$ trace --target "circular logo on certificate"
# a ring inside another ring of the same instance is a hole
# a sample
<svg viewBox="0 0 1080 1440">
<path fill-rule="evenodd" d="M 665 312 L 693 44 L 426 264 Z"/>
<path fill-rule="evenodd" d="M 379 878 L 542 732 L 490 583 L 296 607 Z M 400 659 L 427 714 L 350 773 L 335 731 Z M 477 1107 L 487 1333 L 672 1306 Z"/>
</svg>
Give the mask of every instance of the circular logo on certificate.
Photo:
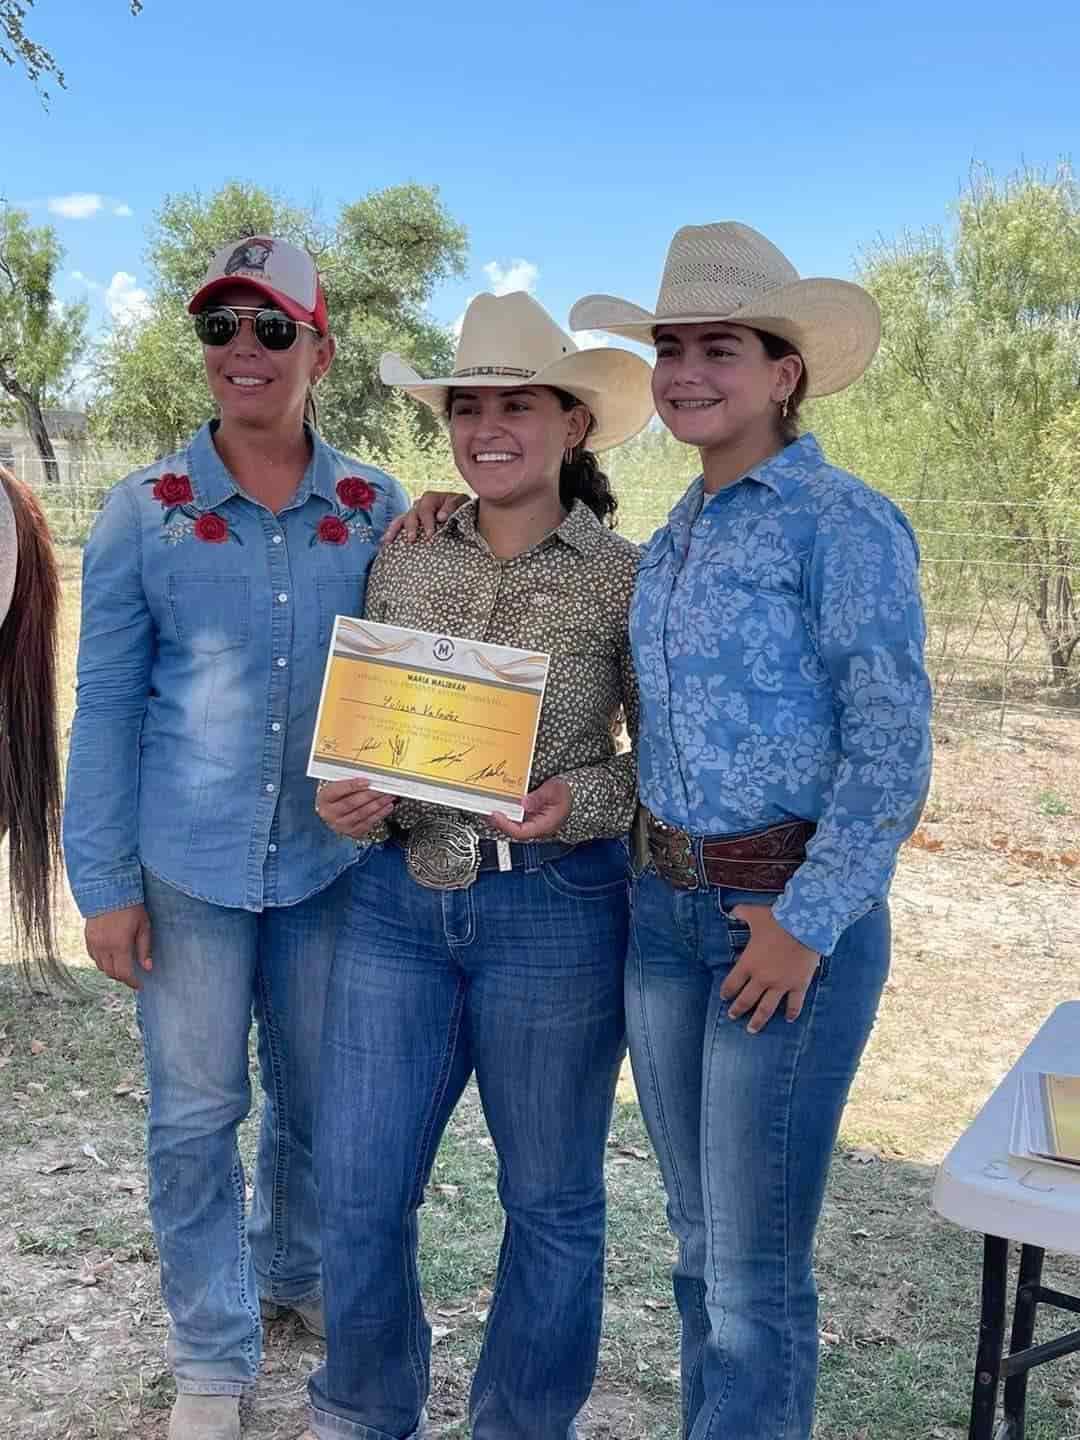
<svg viewBox="0 0 1080 1440">
<path fill-rule="evenodd" d="M 433 648 L 433 653 L 436 659 L 442 662 L 447 662 L 453 658 L 455 651 L 454 643 L 449 638 L 443 637 L 435 641 Z"/>
</svg>

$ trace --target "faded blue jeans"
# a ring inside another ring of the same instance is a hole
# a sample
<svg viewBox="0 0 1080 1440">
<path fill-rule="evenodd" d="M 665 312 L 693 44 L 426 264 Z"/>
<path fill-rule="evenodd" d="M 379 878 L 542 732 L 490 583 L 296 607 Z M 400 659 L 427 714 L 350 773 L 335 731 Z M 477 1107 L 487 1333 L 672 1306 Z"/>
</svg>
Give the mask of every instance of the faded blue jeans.
<svg viewBox="0 0 1080 1440">
<path fill-rule="evenodd" d="M 316 1298 L 321 1292 L 320 1250 L 312 1152 L 312 1134 L 326 981 L 347 891 L 348 872 L 322 891 L 294 905 L 252 913 L 194 899 L 144 870 L 145 901 L 152 924 L 152 971 L 144 977 L 137 1003 L 149 1086 L 148 1147 L 149 1205 L 161 1263 L 162 1295 L 170 1318 L 168 1356 L 180 1393 L 240 1395 L 254 1384 L 261 1358 L 260 1295 L 285 1305 Z M 245 1179 L 237 1144 L 237 1129 L 250 1110 L 248 1038 L 253 1010 L 258 1024 L 258 1061 L 265 1101 L 257 1152 L 250 1220 L 245 1221 Z"/>
<path fill-rule="evenodd" d="M 890 927 L 887 906 L 878 906 L 844 932 L 833 954 L 821 961 L 798 1020 L 788 1023 L 781 1009 L 756 1036 L 729 1018 L 719 990 L 750 937 L 748 927 L 729 913 L 737 904 L 772 904 L 776 896 L 715 889 L 677 891 L 649 868 L 634 884 L 627 984 L 627 1018 L 633 1068 L 642 1110 L 664 1175 L 670 1226 L 679 1244 L 673 1286 L 682 1324 L 681 1358 L 683 1430 L 686 1440 L 810 1440 L 817 1375 L 817 1294 L 813 1268 L 814 1238 L 842 1109 L 873 1023 L 889 965 Z"/>
<path fill-rule="evenodd" d="M 474 1440 L 568 1440 L 594 1378 L 601 1326 L 605 1225 L 604 1153 L 618 1067 L 624 1047 L 623 977 L 627 934 L 627 851 L 620 840 L 581 845 L 562 858 L 541 864 L 532 852 L 522 869 L 482 872 L 470 889 L 443 892 L 423 888 L 410 878 L 400 850 L 373 846 L 353 871 L 351 899 L 329 983 L 316 1156 L 322 1226 L 327 1359 L 310 1381 L 314 1431 L 320 1440 L 393 1440 L 421 1434 L 430 1377 L 430 1338 L 417 1275 L 418 1211 L 444 1129 L 473 1070 L 499 1162 L 498 1189 L 507 1220 L 484 1340 L 471 1392 L 470 1410 Z"/>
</svg>

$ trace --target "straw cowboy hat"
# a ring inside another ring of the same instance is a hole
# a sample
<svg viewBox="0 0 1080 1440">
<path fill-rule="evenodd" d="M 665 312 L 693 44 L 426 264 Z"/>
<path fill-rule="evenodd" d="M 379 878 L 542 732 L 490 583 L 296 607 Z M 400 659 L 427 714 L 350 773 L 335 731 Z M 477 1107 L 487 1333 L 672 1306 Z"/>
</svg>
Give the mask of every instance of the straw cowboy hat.
<svg viewBox="0 0 1080 1440">
<path fill-rule="evenodd" d="M 504 389 L 519 386 L 549 386 L 566 391 L 587 406 L 595 420 L 595 429 L 585 443 L 593 452 L 611 448 L 641 431 L 653 412 L 650 366 L 641 357 L 616 347 L 581 350 L 534 299 L 522 291 L 499 297 L 486 293 L 475 296 L 465 312 L 452 375 L 426 380 L 397 353 L 383 354 L 379 373 L 383 383 L 400 388 L 445 417 L 448 393 L 455 387 Z"/>
<path fill-rule="evenodd" d="M 880 314 L 875 300 L 862 288 L 849 282 L 819 278 L 802 279 L 786 257 L 760 233 L 736 221 L 679 228 L 669 248 L 655 311 L 651 313 L 627 301 L 607 295 L 587 295 L 573 306 L 569 320 L 572 329 L 598 329 L 644 344 L 652 344 L 654 328 L 665 323 L 698 323 L 721 320 L 774 333 L 796 346 L 807 368 L 809 397 L 825 395 L 844 389 L 863 373 L 876 352 L 880 338 Z"/>
</svg>

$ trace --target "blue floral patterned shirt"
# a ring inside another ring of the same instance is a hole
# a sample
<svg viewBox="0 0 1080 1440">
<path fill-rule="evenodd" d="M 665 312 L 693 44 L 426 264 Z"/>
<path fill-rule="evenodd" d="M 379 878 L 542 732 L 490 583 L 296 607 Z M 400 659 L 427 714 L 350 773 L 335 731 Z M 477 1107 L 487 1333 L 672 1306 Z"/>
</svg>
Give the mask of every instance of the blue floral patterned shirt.
<svg viewBox="0 0 1080 1440">
<path fill-rule="evenodd" d="M 931 764 L 930 687 L 923 663 L 925 628 L 918 586 L 918 549 L 909 522 L 893 504 L 855 477 L 828 464 L 814 438 L 806 434 L 735 483 L 709 496 L 699 476 L 643 551 L 631 617 L 631 634 L 641 690 L 640 781 L 642 802 L 656 817 L 697 835 L 736 834 L 799 818 L 817 824 L 804 861 L 775 905 L 774 916 L 790 933 L 818 953 L 830 954 L 842 932 L 887 895 L 900 843 L 914 830 L 928 791 Z"/>
<path fill-rule="evenodd" d="M 253 911 L 297 902 L 324 887 L 356 859 L 356 845 L 329 830 L 314 813 L 315 783 L 305 770 L 334 615 L 363 613 L 367 575 L 383 528 L 409 504 L 400 484 L 379 470 L 352 461 L 311 432 L 312 457 L 294 498 L 276 514 L 239 490 L 219 456 L 208 425 L 180 452 L 126 478 L 112 490 L 85 549 L 76 710 L 71 736 L 64 827 L 65 854 L 72 891 L 85 917 L 143 901 L 142 866 L 191 896 Z"/>
</svg>

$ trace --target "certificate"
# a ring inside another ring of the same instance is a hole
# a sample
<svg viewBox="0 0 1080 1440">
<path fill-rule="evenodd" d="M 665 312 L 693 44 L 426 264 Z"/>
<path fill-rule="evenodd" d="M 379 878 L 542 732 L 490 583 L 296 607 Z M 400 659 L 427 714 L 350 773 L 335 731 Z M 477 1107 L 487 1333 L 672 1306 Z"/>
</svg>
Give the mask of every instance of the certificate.
<svg viewBox="0 0 1080 1440">
<path fill-rule="evenodd" d="M 523 799 L 527 792 L 550 656 L 498 645 L 338 616 L 335 620 L 307 773 L 325 779 L 365 777 L 380 791 L 480 813 L 499 810 L 515 821 L 523 818 Z"/>
</svg>

